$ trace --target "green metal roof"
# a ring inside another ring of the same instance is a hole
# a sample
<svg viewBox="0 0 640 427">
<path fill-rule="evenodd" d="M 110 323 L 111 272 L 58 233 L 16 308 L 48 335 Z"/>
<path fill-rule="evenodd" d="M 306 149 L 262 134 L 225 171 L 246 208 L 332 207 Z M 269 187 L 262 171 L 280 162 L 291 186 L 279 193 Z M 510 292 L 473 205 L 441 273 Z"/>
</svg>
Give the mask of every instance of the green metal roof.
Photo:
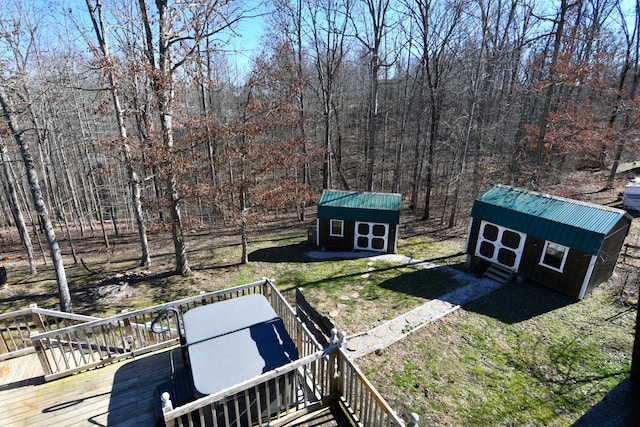
<svg viewBox="0 0 640 427">
<path fill-rule="evenodd" d="M 484 220 L 543 239 L 553 241 L 592 255 L 598 254 L 605 237 L 622 217 L 627 217 L 631 221 L 631 216 L 624 211 L 608 207 L 535 192 L 502 185 L 495 185 L 477 198 L 470 213 L 472 217 Z"/>
<path fill-rule="evenodd" d="M 340 219 L 348 221 L 357 221 L 383 223 L 395 224 L 399 224 L 399 220 L 401 207 L 401 194 L 387 193 L 355 192 L 331 190 L 324 190 L 318 203 L 317 217 L 321 219 Z"/>
</svg>

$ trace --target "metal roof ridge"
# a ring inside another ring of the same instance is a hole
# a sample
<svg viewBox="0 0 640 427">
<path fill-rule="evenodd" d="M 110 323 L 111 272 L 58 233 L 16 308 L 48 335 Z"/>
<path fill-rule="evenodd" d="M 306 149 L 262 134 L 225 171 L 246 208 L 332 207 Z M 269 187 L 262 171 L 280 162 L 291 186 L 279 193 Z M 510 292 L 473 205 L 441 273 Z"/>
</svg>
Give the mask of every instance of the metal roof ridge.
<svg viewBox="0 0 640 427">
<path fill-rule="evenodd" d="M 629 214 L 625 211 L 620 209 L 598 204 L 590 202 L 573 199 L 548 193 L 545 193 L 533 190 L 524 189 L 517 187 L 509 185 L 501 184 L 495 184 L 494 187 L 498 187 L 511 190 L 522 193 L 524 193 L 547 198 L 571 204 L 579 205 L 592 208 L 605 210 L 614 213 L 622 214 L 620 215 Z"/>
<path fill-rule="evenodd" d="M 359 190 L 342 190 L 324 189 L 323 192 L 347 193 L 348 194 L 365 194 L 374 195 L 391 196 L 389 195 L 397 196 L 401 196 L 401 193 L 397 193 L 393 192 L 394 193 L 382 192 L 365 191 Z"/>
</svg>

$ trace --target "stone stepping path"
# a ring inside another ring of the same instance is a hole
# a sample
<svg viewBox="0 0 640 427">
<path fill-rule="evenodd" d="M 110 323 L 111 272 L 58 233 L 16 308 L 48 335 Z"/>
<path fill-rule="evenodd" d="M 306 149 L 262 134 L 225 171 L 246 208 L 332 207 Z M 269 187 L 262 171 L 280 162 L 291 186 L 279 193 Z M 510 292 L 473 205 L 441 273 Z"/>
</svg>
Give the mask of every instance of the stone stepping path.
<svg viewBox="0 0 640 427">
<path fill-rule="evenodd" d="M 386 322 L 366 332 L 348 336 L 346 342 L 347 353 L 353 358 L 357 358 L 387 347 L 403 338 L 419 328 L 456 310 L 465 304 L 488 294 L 502 286 L 498 282 L 485 278 L 478 278 L 472 275 L 453 269 L 449 268 L 449 272 L 455 280 L 462 284 L 461 287 L 437 299 L 432 300 L 396 318 Z M 408 263 L 420 263 L 410 259 Z M 435 265 L 425 265 L 425 268 L 431 268 Z"/>
</svg>

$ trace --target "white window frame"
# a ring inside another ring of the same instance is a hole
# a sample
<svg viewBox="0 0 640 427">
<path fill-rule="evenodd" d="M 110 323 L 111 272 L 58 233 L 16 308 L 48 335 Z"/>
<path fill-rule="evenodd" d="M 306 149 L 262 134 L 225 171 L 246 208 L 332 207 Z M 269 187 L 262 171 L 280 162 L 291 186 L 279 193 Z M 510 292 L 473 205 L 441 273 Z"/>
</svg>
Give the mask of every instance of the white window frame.
<svg viewBox="0 0 640 427">
<path fill-rule="evenodd" d="M 518 271 L 522 256 L 523 251 L 527 236 L 526 233 L 521 232 L 493 223 L 481 219 L 481 223 L 475 249 L 474 255 L 493 263 L 496 263 L 515 272 Z M 505 231 L 508 231 L 519 235 L 520 239 L 518 248 L 512 248 L 502 245 L 502 237 Z M 502 264 L 498 261 L 498 256 L 500 248 L 505 248 L 505 249 L 515 253 L 516 257 L 514 265 L 510 266 Z M 482 241 L 486 241 L 492 244 L 496 248 L 492 258 L 486 257 L 480 253 L 480 249 Z M 484 230 L 487 225 L 490 225 L 498 229 L 498 235 L 495 241 L 484 238 Z"/>
<path fill-rule="evenodd" d="M 344 220 L 334 219 L 330 219 L 329 224 L 329 235 L 333 237 L 344 237 Z M 333 231 L 333 227 L 334 223 L 339 223 L 340 225 L 340 234 L 334 233 Z"/>
<path fill-rule="evenodd" d="M 541 254 L 539 262 L 539 265 L 543 266 L 547 268 L 561 273 L 563 272 L 566 261 L 570 248 L 564 245 L 549 241 L 546 241 Z M 545 256 L 550 245 L 552 245 L 555 250 L 563 252 L 563 256 L 561 262 L 560 267 L 552 266 L 544 262 Z"/>
</svg>

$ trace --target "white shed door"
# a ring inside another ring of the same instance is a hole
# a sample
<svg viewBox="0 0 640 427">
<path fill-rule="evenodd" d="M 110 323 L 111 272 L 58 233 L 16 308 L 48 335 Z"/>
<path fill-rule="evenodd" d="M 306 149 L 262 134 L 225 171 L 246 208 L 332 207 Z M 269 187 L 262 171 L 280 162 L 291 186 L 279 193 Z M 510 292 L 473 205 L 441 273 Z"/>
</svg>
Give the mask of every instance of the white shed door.
<svg viewBox="0 0 640 427">
<path fill-rule="evenodd" d="M 494 263 L 497 263 L 512 270 L 517 272 L 521 258 L 524 245 L 526 238 L 526 234 L 494 224 L 482 220 L 475 251 L 475 255 Z"/>
<path fill-rule="evenodd" d="M 357 250 L 368 250 L 386 252 L 387 250 L 388 242 L 389 224 L 379 223 L 359 222 L 355 222 L 354 248 Z"/>
</svg>

